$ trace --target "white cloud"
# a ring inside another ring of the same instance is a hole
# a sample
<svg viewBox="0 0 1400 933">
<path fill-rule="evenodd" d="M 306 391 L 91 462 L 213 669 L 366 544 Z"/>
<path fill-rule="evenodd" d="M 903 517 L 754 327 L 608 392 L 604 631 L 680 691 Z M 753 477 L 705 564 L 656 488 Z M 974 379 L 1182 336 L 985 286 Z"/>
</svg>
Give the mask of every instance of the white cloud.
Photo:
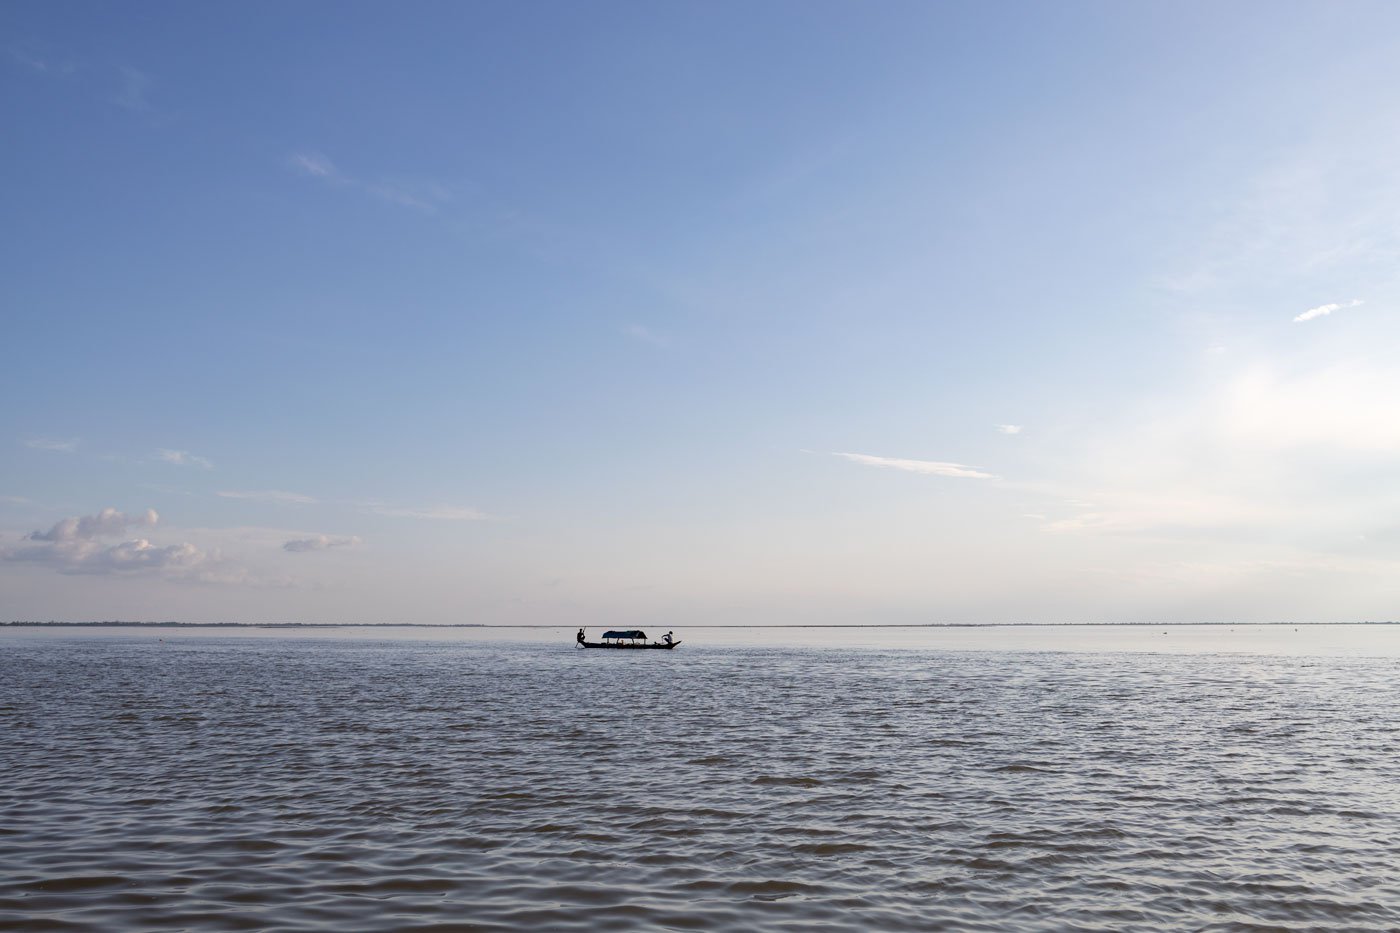
<svg viewBox="0 0 1400 933">
<path fill-rule="evenodd" d="M 999 424 L 995 426 L 999 433 L 1006 435 L 1019 435 L 1022 431 L 1024 426 L 1009 424 Z"/>
<path fill-rule="evenodd" d="M 107 548 L 100 548 L 89 554 L 80 550 L 76 553 L 65 554 L 65 572 L 99 573 L 154 569 L 185 569 L 192 568 L 208 560 L 210 555 L 189 542 L 157 547 L 145 539 L 132 539 Z"/>
<path fill-rule="evenodd" d="M 206 458 L 194 455 L 187 451 L 166 449 L 157 449 L 156 456 L 159 460 L 179 466 L 186 466 L 191 465 L 209 469 L 213 468 L 212 462 Z"/>
<path fill-rule="evenodd" d="M 372 513 L 384 516 L 453 521 L 481 521 L 488 520 L 490 516 L 476 508 L 441 505 L 425 507 L 396 507 L 375 503 L 367 503 L 365 507 Z"/>
<path fill-rule="evenodd" d="M 80 443 L 79 439 L 32 438 L 23 441 L 24 446 L 35 449 L 64 452 L 72 452 L 76 451 Z"/>
<path fill-rule="evenodd" d="M 962 464 L 934 461 L 892 458 L 853 453 L 836 452 L 833 455 L 866 465 L 893 469 L 921 474 L 960 478 L 989 479 L 995 478 L 993 475 Z"/>
<path fill-rule="evenodd" d="M 110 545 L 102 543 L 99 538 L 121 536 L 128 528 L 157 525 L 160 516 L 151 508 L 140 514 L 122 513 L 113 508 L 105 508 L 95 515 L 70 517 L 60 520 L 47 531 L 30 532 L 23 540 L 34 543 L 17 548 L 0 549 L 0 560 L 48 566 L 63 574 L 92 574 L 158 572 L 175 577 L 213 581 L 227 577 L 230 570 L 217 551 L 206 551 L 188 542 L 159 546 L 141 537 Z"/>
<path fill-rule="evenodd" d="M 126 514 L 109 507 L 94 515 L 69 517 L 57 522 L 46 532 L 35 531 L 26 536 L 26 540 L 60 543 L 66 542 L 90 540 L 97 537 L 121 535 L 128 527 L 153 526 L 159 522 L 158 512 L 150 508 L 139 514 Z"/>
<path fill-rule="evenodd" d="M 324 550 L 341 547 L 354 547 L 362 543 L 358 536 L 336 537 L 319 534 L 310 537 L 286 541 L 282 546 L 285 551 L 297 553 Z"/>
<path fill-rule="evenodd" d="M 315 504 L 318 500 L 312 497 L 297 493 L 277 490 L 260 490 L 244 491 L 224 490 L 216 492 L 217 496 L 230 499 L 289 504 Z"/>
<path fill-rule="evenodd" d="M 1365 303 L 1362 299 L 1354 299 L 1348 302 L 1330 303 L 1311 308 L 1296 316 L 1292 320 L 1296 323 L 1306 322 L 1317 318 L 1329 315 L 1335 311 L 1346 308 L 1356 307 Z"/>
</svg>

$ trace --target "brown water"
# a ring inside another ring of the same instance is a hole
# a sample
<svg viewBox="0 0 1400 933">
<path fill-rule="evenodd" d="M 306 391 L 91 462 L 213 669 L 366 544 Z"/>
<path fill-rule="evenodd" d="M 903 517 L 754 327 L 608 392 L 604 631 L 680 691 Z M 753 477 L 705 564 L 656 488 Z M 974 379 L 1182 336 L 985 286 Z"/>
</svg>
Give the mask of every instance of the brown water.
<svg viewBox="0 0 1400 933">
<path fill-rule="evenodd" d="M 833 647 L 831 634 L 793 646 L 707 638 L 692 630 L 676 652 L 577 652 L 563 639 L 512 642 L 510 633 L 381 638 L 375 631 L 296 633 L 13 631 L 0 638 L 0 929 L 832 929 L 1400 929 L 1400 659 L 1367 656 L 1365 631 L 1341 651 L 1160 650 L 1158 630 L 1129 633 L 1145 650 L 1046 651 L 1039 648 Z"/>
</svg>

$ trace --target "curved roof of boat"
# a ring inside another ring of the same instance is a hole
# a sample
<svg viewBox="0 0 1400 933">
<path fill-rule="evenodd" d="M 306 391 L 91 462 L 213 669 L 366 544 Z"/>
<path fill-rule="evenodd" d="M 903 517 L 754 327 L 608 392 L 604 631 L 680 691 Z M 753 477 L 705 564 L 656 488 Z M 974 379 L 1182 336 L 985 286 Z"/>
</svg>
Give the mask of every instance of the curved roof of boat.
<svg viewBox="0 0 1400 933">
<path fill-rule="evenodd" d="M 619 639 L 646 639 L 645 633 L 640 630 L 611 630 L 604 633 L 603 638 L 608 639 L 616 638 Z"/>
</svg>

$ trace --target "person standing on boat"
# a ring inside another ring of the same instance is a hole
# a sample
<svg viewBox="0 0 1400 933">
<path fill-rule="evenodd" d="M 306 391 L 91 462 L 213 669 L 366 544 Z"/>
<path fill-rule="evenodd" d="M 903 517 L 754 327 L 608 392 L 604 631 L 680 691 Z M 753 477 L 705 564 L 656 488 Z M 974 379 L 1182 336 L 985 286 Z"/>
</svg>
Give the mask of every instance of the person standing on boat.
<svg viewBox="0 0 1400 933">
<path fill-rule="evenodd" d="M 585 645 L 585 639 L 584 628 L 581 627 L 578 631 L 576 638 L 577 643 L 580 645 Z"/>
</svg>

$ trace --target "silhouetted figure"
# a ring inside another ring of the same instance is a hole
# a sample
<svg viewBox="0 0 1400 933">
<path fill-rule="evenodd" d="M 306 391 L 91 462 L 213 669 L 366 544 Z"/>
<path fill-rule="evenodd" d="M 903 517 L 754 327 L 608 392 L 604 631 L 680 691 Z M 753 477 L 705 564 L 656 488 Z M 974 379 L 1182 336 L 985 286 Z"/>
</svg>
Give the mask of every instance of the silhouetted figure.
<svg viewBox="0 0 1400 933">
<path fill-rule="evenodd" d="M 576 640 L 579 645 L 583 645 L 585 642 L 585 638 L 584 629 L 581 627 L 577 633 Z"/>
</svg>

